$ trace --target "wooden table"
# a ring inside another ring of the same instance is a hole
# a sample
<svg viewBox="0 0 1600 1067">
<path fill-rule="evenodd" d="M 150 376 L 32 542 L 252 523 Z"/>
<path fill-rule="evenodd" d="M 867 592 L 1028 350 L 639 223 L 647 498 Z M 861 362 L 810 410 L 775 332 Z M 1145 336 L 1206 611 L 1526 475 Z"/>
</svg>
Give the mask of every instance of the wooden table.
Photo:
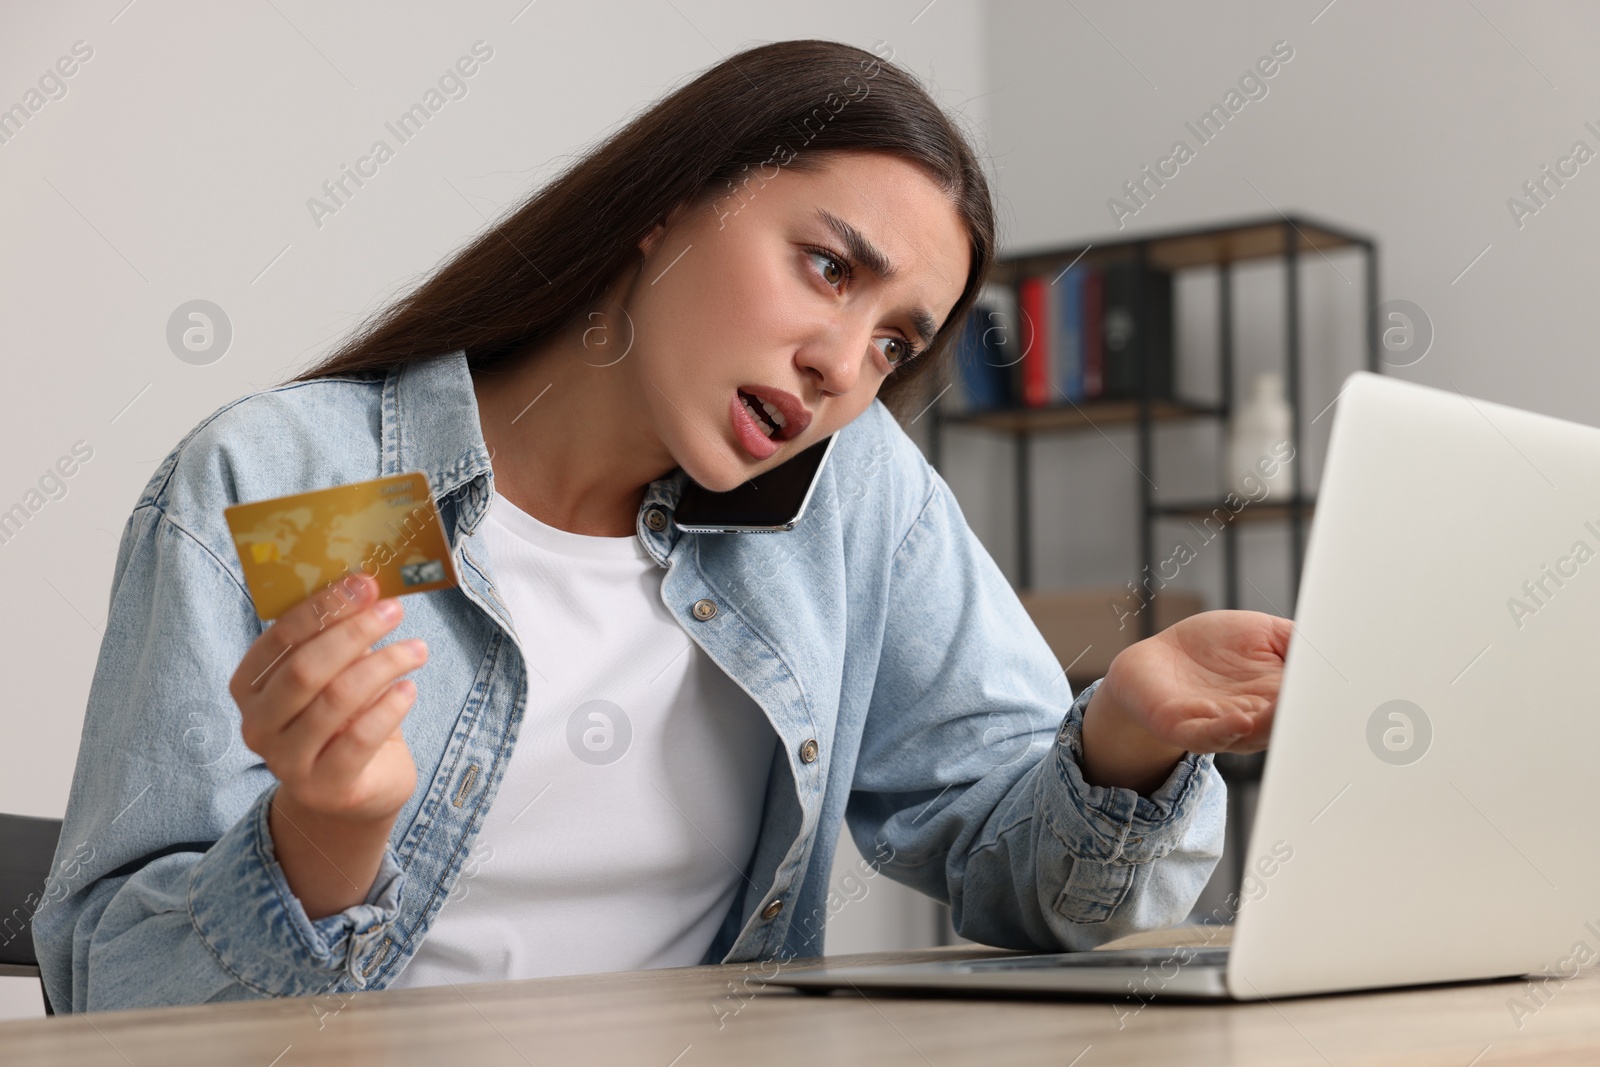
<svg viewBox="0 0 1600 1067">
<path fill-rule="evenodd" d="M 488 1067 L 558 1064 L 682 1067 L 728 1063 L 936 1067 L 972 1063 L 1095 1067 L 1112 1064 L 1431 1065 L 1481 1067 L 1511 1063 L 1551 1065 L 1600 1063 L 1600 978 L 1586 973 L 1564 984 L 1550 983 L 1547 1001 L 1517 1027 L 1507 998 L 1527 995 L 1525 984 L 1508 982 L 1248 1004 L 1187 1005 L 1152 1003 L 1132 1014 L 1103 1002 L 834 995 L 816 998 L 759 982 L 760 967 L 731 965 L 360 993 L 342 998 L 300 998 L 61 1017 L 0 1024 L 0 1063 L 107 1067 L 240 1064 L 250 1067 L 399 1064 Z M 829 958 L 834 963 L 992 955 L 994 950 L 961 948 Z M 1116 945 L 1195 943 L 1192 930 L 1123 940 Z M 795 970 L 819 961 L 792 961 Z"/>
</svg>

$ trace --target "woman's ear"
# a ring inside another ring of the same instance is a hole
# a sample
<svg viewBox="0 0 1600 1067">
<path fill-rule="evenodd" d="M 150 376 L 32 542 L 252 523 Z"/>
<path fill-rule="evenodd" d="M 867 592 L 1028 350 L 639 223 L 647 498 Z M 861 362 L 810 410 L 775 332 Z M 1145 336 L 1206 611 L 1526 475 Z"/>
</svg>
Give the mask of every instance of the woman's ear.
<svg viewBox="0 0 1600 1067">
<path fill-rule="evenodd" d="M 647 259 L 659 244 L 667 230 L 676 224 L 684 216 L 688 207 L 687 203 L 679 203 L 669 210 L 662 220 L 656 222 L 639 242 L 638 247 Z"/>
<path fill-rule="evenodd" d="M 639 242 L 638 246 L 644 257 L 648 258 L 659 243 L 666 229 L 663 223 L 657 222 Z"/>
</svg>

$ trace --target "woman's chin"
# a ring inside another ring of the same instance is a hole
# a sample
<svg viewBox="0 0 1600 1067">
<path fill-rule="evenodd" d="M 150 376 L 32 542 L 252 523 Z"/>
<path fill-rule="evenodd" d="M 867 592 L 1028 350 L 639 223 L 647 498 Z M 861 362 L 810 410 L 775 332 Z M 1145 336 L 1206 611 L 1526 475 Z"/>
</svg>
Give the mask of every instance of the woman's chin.
<svg viewBox="0 0 1600 1067">
<path fill-rule="evenodd" d="M 679 465 L 697 485 L 714 492 L 726 492 L 746 482 L 755 473 L 759 463 L 728 444 L 718 441 L 719 448 L 702 438 L 689 442 L 690 447 L 677 455 Z"/>
<path fill-rule="evenodd" d="M 714 492 L 725 492 L 733 489 L 747 481 L 753 472 L 737 470 L 728 463 L 706 465 L 684 466 L 685 471 L 694 482 L 707 490 Z"/>
</svg>

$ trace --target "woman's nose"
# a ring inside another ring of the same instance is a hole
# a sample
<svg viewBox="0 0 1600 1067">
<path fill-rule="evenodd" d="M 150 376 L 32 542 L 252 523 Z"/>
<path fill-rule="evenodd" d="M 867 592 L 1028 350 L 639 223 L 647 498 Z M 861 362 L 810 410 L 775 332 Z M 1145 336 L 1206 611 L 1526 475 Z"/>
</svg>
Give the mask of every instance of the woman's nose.
<svg viewBox="0 0 1600 1067">
<path fill-rule="evenodd" d="M 829 394 L 840 395 L 850 392 L 859 380 L 864 345 L 850 330 L 850 336 L 839 334 L 803 347 L 798 357 L 802 367 L 817 375 L 819 389 Z"/>
</svg>

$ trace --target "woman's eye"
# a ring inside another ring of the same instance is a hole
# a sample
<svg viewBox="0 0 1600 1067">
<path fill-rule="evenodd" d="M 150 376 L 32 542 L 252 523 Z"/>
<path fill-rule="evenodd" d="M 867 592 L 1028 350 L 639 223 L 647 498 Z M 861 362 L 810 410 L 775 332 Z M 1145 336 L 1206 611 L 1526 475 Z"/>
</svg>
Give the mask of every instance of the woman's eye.
<svg viewBox="0 0 1600 1067">
<path fill-rule="evenodd" d="M 896 347 L 894 352 L 885 351 L 885 356 L 891 365 L 898 365 L 907 361 L 916 354 L 916 349 L 903 339 L 896 337 L 887 337 L 879 339 L 889 342 Z"/>
<path fill-rule="evenodd" d="M 827 252 L 812 250 L 808 254 L 814 258 L 822 260 L 831 265 L 834 269 L 831 276 L 829 271 L 826 267 L 820 273 L 826 283 L 836 288 L 848 279 L 850 273 L 841 259 Z"/>
</svg>

